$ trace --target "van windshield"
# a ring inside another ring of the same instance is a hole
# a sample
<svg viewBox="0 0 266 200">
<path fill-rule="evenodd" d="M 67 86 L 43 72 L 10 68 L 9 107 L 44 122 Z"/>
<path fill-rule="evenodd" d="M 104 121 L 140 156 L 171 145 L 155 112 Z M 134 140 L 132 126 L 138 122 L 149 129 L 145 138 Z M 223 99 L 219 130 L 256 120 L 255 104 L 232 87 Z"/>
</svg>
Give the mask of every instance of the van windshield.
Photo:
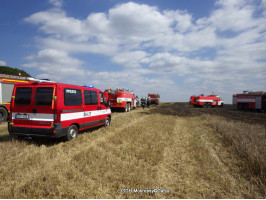
<svg viewBox="0 0 266 200">
<path fill-rule="evenodd" d="M 15 105 L 30 105 L 32 90 L 32 88 L 30 87 L 18 87 L 17 89 L 16 87 L 15 100 Z"/>
<path fill-rule="evenodd" d="M 36 91 L 35 98 L 35 105 L 40 106 L 50 106 L 52 104 L 53 92 L 53 87 L 38 87 Z"/>
</svg>

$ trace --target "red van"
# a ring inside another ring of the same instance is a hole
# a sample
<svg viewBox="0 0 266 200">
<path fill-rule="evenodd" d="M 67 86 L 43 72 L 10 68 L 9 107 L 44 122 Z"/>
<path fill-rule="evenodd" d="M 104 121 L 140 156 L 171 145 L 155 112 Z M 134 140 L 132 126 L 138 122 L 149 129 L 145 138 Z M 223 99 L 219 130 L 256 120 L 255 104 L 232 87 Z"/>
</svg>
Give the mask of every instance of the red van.
<svg viewBox="0 0 266 200">
<path fill-rule="evenodd" d="M 16 84 L 11 98 L 10 119 L 8 123 L 9 135 L 16 135 L 28 137 L 46 137 L 55 138 L 64 137 L 68 141 L 76 138 L 79 131 L 89 128 L 101 125 L 109 126 L 111 121 L 111 110 L 101 90 L 94 88 L 64 84 L 60 83 L 35 82 L 28 84 Z"/>
</svg>

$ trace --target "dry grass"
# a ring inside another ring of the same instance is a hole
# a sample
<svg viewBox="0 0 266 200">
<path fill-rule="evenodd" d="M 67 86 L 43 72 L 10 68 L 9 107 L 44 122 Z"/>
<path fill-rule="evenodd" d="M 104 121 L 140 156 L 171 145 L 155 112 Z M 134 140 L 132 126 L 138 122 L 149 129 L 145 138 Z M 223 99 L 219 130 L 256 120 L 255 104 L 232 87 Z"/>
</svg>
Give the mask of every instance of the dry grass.
<svg viewBox="0 0 266 200">
<path fill-rule="evenodd" d="M 151 114 L 150 110 L 137 109 L 128 113 L 113 113 L 111 126 L 107 128 L 101 128 L 81 134 L 76 140 L 69 142 L 38 142 L 14 140 L 8 136 L 5 123 L 0 125 L 0 198 L 265 198 L 265 194 L 258 185 L 246 178 L 239 166 L 243 166 L 242 161 L 234 153 L 232 149 L 224 144 L 223 137 L 217 133 L 217 128 L 214 127 L 215 121 L 211 122 L 203 117 L 189 117 L 185 118 L 169 115 Z M 168 190 L 155 193 L 148 191 L 137 192 L 133 189 L 162 189 Z M 121 192 L 122 189 L 132 189 L 125 193 Z"/>
<path fill-rule="evenodd" d="M 216 130 L 223 138 L 227 142 L 232 146 L 239 156 L 244 162 L 244 167 L 243 165 L 244 170 L 257 176 L 262 183 L 266 185 L 266 130 L 265 126 L 261 125 L 251 125 L 246 123 L 240 122 L 233 122 L 225 120 L 218 116 L 214 117 L 209 115 L 205 117 L 207 121 L 207 125 Z"/>
</svg>

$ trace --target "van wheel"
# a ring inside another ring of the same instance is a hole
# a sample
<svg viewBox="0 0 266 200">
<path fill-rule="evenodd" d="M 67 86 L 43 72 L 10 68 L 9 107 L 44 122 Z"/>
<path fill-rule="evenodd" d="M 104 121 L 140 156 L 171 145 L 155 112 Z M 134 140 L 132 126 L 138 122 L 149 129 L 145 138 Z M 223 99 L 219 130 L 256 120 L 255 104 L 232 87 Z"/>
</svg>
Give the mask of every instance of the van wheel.
<svg viewBox="0 0 266 200">
<path fill-rule="evenodd" d="M 0 122 L 6 121 L 8 116 L 8 113 L 6 109 L 2 107 L 0 107 Z"/>
<path fill-rule="evenodd" d="M 65 140 L 68 141 L 70 141 L 76 138 L 78 134 L 78 130 L 76 125 L 71 125 L 68 130 L 66 137 L 65 135 Z"/>
<path fill-rule="evenodd" d="M 105 127 L 110 126 L 110 121 L 111 123 L 110 117 L 107 117 L 105 121 Z"/>
</svg>

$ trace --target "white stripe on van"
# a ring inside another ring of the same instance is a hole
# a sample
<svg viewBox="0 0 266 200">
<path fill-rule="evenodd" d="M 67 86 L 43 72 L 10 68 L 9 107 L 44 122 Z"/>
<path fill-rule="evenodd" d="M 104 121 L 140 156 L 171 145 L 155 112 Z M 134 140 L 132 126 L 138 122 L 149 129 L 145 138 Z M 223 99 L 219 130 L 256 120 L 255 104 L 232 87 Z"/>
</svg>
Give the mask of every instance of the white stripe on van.
<svg viewBox="0 0 266 200">
<path fill-rule="evenodd" d="M 105 109 L 103 110 L 88 111 L 82 112 L 63 113 L 61 115 L 61 121 L 72 120 L 77 119 L 90 117 L 103 115 L 112 113 L 110 109 Z M 12 119 L 17 119 L 16 115 L 19 114 L 26 115 L 28 116 L 27 120 L 40 121 L 54 121 L 54 114 L 33 113 L 12 113 Z"/>
<path fill-rule="evenodd" d="M 72 120 L 77 119 L 90 117 L 103 115 L 112 113 L 110 109 L 105 109 L 103 110 L 88 111 L 82 112 L 66 113 L 62 113 L 61 116 L 61 121 Z"/>
<path fill-rule="evenodd" d="M 28 117 L 27 121 L 28 120 L 39 121 L 54 121 L 54 114 L 50 114 L 36 113 L 12 113 L 12 119 L 17 119 L 17 115 L 20 114 L 29 116 Z"/>
</svg>

